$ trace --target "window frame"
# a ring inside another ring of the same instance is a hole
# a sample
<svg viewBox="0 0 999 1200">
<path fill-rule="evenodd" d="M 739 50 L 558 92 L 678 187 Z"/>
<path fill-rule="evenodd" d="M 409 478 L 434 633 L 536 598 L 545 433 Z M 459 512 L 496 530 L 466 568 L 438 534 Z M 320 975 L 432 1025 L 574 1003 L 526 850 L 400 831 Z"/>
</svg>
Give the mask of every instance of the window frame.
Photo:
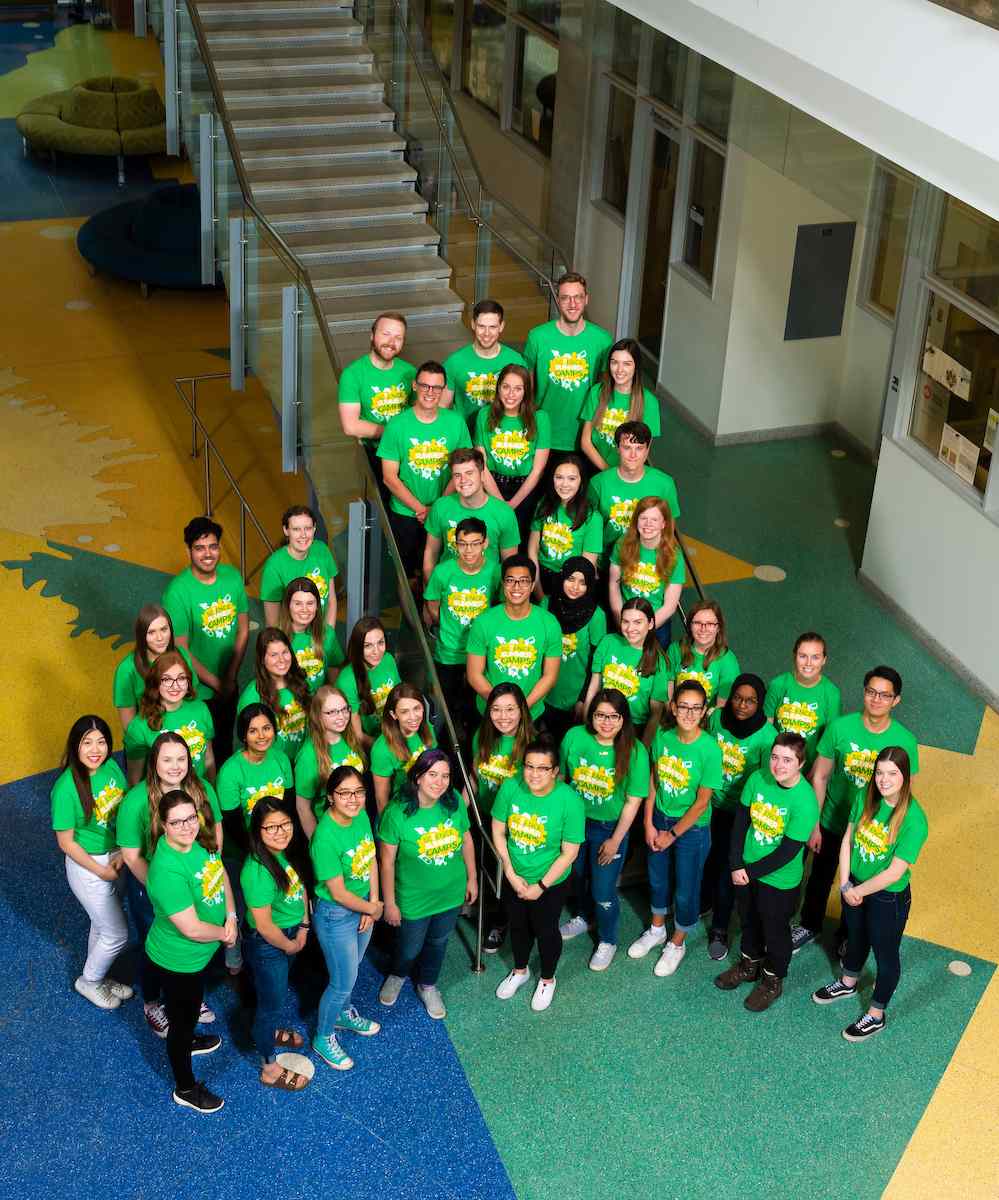
<svg viewBox="0 0 999 1200">
<path fill-rule="evenodd" d="M 877 304 L 871 297 L 876 257 L 881 233 L 886 216 L 884 209 L 884 199 L 888 175 L 912 184 L 914 189 L 913 202 L 909 213 L 903 250 L 903 264 L 908 257 L 913 231 L 913 220 L 920 181 L 915 176 L 888 160 L 878 157 L 875 162 L 869 194 L 857 300 L 858 306 L 888 326 L 893 328 L 896 324 L 905 278 L 904 266 L 899 285 L 894 315 Z"/>
</svg>

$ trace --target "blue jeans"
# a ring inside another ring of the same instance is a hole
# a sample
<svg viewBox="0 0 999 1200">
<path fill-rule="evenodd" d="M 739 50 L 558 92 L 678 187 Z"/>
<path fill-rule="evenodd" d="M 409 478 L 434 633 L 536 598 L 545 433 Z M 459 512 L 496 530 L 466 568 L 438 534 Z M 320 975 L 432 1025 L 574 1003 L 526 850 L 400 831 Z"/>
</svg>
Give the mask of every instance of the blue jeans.
<svg viewBox="0 0 999 1200">
<path fill-rule="evenodd" d="M 244 948 L 253 976 L 257 997 L 257 1005 L 252 1030 L 255 1047 L 265 1063 L 275 1062 L 274 1035 L 287 994 L 289 970 L 294 957 L 272 945 L 256 930 L 248 929 L 244 941 Z M 282 931 L 288 938 L 295 939 L 300 926 L 296 925 Z"/>
<path fill-rule="evenodd" d="M 320 999 L 317 1032 L 318 1037 L 334 1036 L 336 1021 L 342 1011 L 349 1006 L 352 991 L 356 981 L 360 962 L 363 958 L 371 937 L 371 930 L 362 933 L 358 930 L 361 914 L 336 903 L 319 898 L 314 911 L 313 922 L 325 959 L 329 975 L 329 983 Z"/>
<path fill-rule="evenodd" d="M 847 930 L 847 950 L 843 960 L 843 973 L 858 978 L 869 953 L 873 950 L 876 966 L 876 978 L 871 1003 L 875 1007 L 885 1010 L 894 993 L 901 977 L 900 946 L 911 905 L 911 889 L 907 886 L 902 892 L 880 891 L 865 897 L 861 906 L 853 906 L 843 903 L 843 913 Z"/>
<path fill-rule="evenodd" d="M 598 941 L 613 945 L 617 945 L 620 914 L 620 903 L 617 890 L 617 885 L 627 853 L 628 835 L 623 838 L 618 853 L 612 862 L 605 866 L 598 863 L 598 854 L 601 846 L 614 832 L 617 822 L 586 819 L 585 840 L 573 865 L 573 884 L 576 890 L 576 905 L 580 914 L 589 922 L 596 920 Z"/>
<path fill-rule="evenodd" d="M 656 636 L 664 652 L 667 650 L 671 642 L 671 626 L 672 618 L 666 620 L 663 624 L 656 629 Z"/>
<path fill-rule="evenodd" d="M 651 897 L 651 910 L 654 915 L 664 916 L 668 910 L 670 894 L 674 899 L 674 924 L 677 932 L 687 933 L 696 928 L 699 922 L 700 889 L 703 869 L 711 844 L 710 826 L 690 827 L 674 845 L 665 850 L 648 853 L 647 866 Z M 653 811 L 653 826 L 659 831 L 671 829 L 680 818 L 666 817 L 657 807 Z"/>
<path fill-rule="evenodd" d="M 444 959 L 447 943 L 462 910 L 460 906 L 441 913 L 417 919 L 403 919 L 398 930 L 393 959 L 392 974 L 404 978 L 416 967 L 414 980 L 417 985 L 429 986 L 436 985 Z"/>
</svg>

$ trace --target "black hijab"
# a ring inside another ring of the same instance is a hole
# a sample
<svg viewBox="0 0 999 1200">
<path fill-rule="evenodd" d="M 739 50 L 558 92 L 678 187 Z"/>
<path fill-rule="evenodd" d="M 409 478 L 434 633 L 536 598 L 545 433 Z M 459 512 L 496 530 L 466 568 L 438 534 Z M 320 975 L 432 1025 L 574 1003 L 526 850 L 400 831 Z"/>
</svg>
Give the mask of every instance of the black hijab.
<svg viewBox="0 0 999 1200">
<path fill-rule="evenodd" d="M 763 680 L 757 675 L 750 673 L 742 673 L 734 680 L 729 695 L 729 700 L 721 711 L 720 721 L 723 728 L 738 740 L 746 739 L 763 727 L 768 722 L 763 710 L 766 687 Z M 753 716 L 745 720 L 737 719 L 732 708 L 731 698 L 737 688 L 747 684 L 756 692 L 758 700 L 758 708 Z"/>
<path fill-rule="evenodd" d="M 580 555 L 568 558 L 562 567 L 557 588 L 549 598 L 549 611 L 557 620 L 564 634 L 574 633 L 586 626 L 593 614 L 597 605 L 596 592 L 596 568 L 590 560 Z M 583 596 L 575 600 L 570 600 L 565 594 L 563 584 L 568 577 L 577 572 L 581 573 L 586 581 L 587 588 Z"/>
</svg>

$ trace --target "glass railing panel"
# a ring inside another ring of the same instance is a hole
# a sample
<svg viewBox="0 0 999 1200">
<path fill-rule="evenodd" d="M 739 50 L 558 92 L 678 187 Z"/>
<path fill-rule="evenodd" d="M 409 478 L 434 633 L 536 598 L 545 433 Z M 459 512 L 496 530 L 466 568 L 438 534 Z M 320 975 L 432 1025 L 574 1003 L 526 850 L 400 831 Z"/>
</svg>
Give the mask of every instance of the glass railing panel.
<svg viewBox="0 0 999 1200">
<path fill-rule="evenodd" d="M 147 22 L 148 28 L 157 39 L 162 38 L 163 26 L 163 0 L 148 0 L 147 7 Z"/>
<path fill-rule="evenodd" d="M 214 128 L 214 197 L 216 258 L 218 267 L 228 288 L 229 282 L 230 237 L 230 219 L 243 215 L 243 199 L 230 148 L 221 119 L 217 119 Z"/>
<path fill-rule="evenodd" d="M 247 361 L 251 370 L 268 392 L 276 415 L 280 418 L 282 393 L 283 290 L 288 287 L 298 289 L 302 281 L 295 263 L 290 260 L 263 222 L 249 210 L 244 212 L 244 256 L 245 286 L 244 315 Z"/>
</svg>

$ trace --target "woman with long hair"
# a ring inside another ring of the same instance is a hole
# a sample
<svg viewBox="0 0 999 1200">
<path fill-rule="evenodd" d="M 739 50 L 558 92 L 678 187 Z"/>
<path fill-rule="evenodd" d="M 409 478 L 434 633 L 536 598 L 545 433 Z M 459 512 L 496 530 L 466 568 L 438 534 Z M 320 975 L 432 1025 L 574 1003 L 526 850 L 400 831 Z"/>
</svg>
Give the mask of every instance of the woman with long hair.
<svg viewBox="0 0 999 1200">
<path fill-rule="evenodd" d="M 379 861 L 385 923 L 398 928 L 390 974 L 385 978 L 378 998 L 383 1005 L 393 1006 L 412 971 L 417 995 L 431 1018 L 443 1019 L 447 1013 L 437 984 L 449 939 L 464 905 L 476 902 L 478 891 L 475 855 L 466 809 L 451 783 L 451 764 L 445 751 L 433 748 L 419 753 L 397 799 L 383 811 L 379 824 Z"/>
<path fill-rule="evenodd" d="M 561 747 L 561 771 L 566 783 L 576 791 L 583 802 L 586 818 L 585 841 L 573 867 L 575 894 L 568 905 L 573 917 L 560 928 L 564 940 L 583 934 L 596 920 L 597 944 L 588 966 L 597 972 L 609 968 L 617 949 L 620 908 L 617 886 L 627 853 L 630 828 L 649 790 L 649 754 L 636 735 L 625 696 L 614 688 L 598 690 L 588 708 L 585 723 L 569 730 Z"/>
<path fill-rule="evenodd" d="M 142 776 L 151 746 L 161 731 L 179 732 L 189 746 L 195 772 L 214 781 L 216 770 L 212 741 L 215 732 L 213 720 L 207 705 L 194 697 L 194 674 L 178 649 L 161 653 L 148 671 L 137 715 L 132 720 L 125 731 L 124 745 L 129 785 L 134 786 Z"/>
<path fill-rule="evenodd" d="M 535 599 L 540 603 L 544 596 L 552 596 L 559 587 L 561 568 L 569 557 L 582 555 L 596 566 L 603 547 L 603 518 L 588 498 L 583 460 L 576 454 L 568 454 L 559 462 L 547 483 L 535 510 L 530 529 L 527 553 L 538 568 L 534 591 Z"/>
<path fill-rule="evenodd" d="M 901 979 L 900 945 L 911 907 L 910 870 L 916 862 L 929 831 L 925 812 L 911 792 L 911 762 L 905 748 L 895 746 L 882 749 L 875 760 L 873 773 L 865 793 L 854 801 L 848 825 L 841 843 L 839 871 L 844 915 L 847 928 L 847 946 L 840 977 L 813 993 L 814 1002 L 824 1004 L 858 995 L 859 976 L 872 949 L 876 965 L 875 985 L 867 1012 L 843 1031 L 843 1037 L 850 1042 L 860 1042 L 885 1029 L 886 1009 Z"/>
<path fill-rule="evenodd" d="M 351 722 L 352 712 L 346 696 L 340 688 L 323 684 L 313 697 L 309 712 L 309 737 L 295 761 L 294 768 L 297 811 L 305 836 L 310 838 L 326 806 L 325 784 L 332 770 L 339 765 L 351 765 L 361 772 L 366 769 L 367 761 Z"/>
<path fill-rule="evenodd" d="M 315 582 L 307 577 L 299 577 L 290 581 L 282 596 L 276 625 L 288 638 L 296 659 L 305 676 L 310 695 L 314 694 L 323 683 L 334 681 L 338 670 L 345 660 L 334 627 L 324 621 L 320 592 Z"/>
<path fill-rule="evenodd" d="M 299 1050 L 304 1044 L 304 1037 L 294 1030 L 277 1026 L 287 995 L 290 964 L 306 944 L 310 923 L 306 881 L 310 876 L 307 862 L 295 857 L 294 824 L 282 803 L 267 797 L 254 806 L 249 829 L 249 850 L 241 871 L 241 885 L 246 904 L 247 935 L 245 946 L 255 985 L 257 1005 L 253 1022 L 253 1041 L 262 1061 L 260 1079 L 262 1085 L 288 1091 L 300 1091 L 309 1083 L 308 1077 L 281 1067 L 276 1058 L 277 1049 Z"/>
<path fill-rule="evenodd" d="M 583 697 L 590 681 L 590 667 L 596 647 L 607 633 L 607 621 L 605 613 L 598 603 L 596 567 L 584 556 L 573 556 L 566 560 L 560 573 L 558 588 L 542 601 L 541 607 L 546 608 L 557 621 L 562 632 L 562 653 L 557 681 L 546 699 L 545 719 L 549 731 L 559 744 L 570 728 L 583 720 Z"/>
<path fill-rule="evenodd" d="M 287 587 L 294 579 L 305 577 L 317 587 L 324 622 L 332 628 L 336 624 L 337 602 L 335 581 L 339 568 L 328 545 L 316 536 L 318 523 L 317 514 L 305 505 L 292 505 L 282 515 L 283 544 L 273 551 L 265 562 L 260 576 L 260 597 L 263 602 L 266 626 L 279 625 L 279 606 Z"/>
<path fill-rule="evenodd" d="M 436 746 L 436 738 L 427 720 L 425 702 L 420 690 L 408 683 L 399 683 L 391 692 L 383 708 L 381 733 L 372 746 L 370 758 L 377 810 L 380 815 L 391 799 L 399 793 L 413 764 L 423 751 Z"/>
<path fill-rule="evenodd" d="M 134 994 L 131 988 L 110 978 L 108 972 L 129 938 L 121 901 L 123 859 L 116 848 L 116 817 L 126 790 L 126 779 L 111 755 L 112 741 L 109 725 L 98 715 L 85 715 L 76 720 L 68 733 L 61 772 L 51 790 L 51 822 L 59 848 L 64 857 L 68 885 L 90 919 L 90 930 L 87 956 L 81 973 L 74 982 L 75 990 L 101 1009 L 114 1009 Z"/>
<path fill-rule="evenodd" d="M 193 676 L 193 666 L 187 648 L 176 643 L 171 618 L 160 603 L 144 604 L 138 613 L 135 625 L 134 647 L 119 663 L 115 671 L 113 683 L 113 701 L 124 731 L 136 715 L 149 670 L 159 655 L 167 651 L 179 650 Z"/>
<path fill-rule="evenodd" d="M 641 374 L 641 348 L 635 340 L 624 337 L 610 347 L 606 368 L 601 378 L 590 390 L 580 414 L 582 425 L 580 443 L 584 453 L 598 472 L 618 465 L 620 459 L 615 439 L 616 430 L 623 422 L 645 422 L 654 438 L 661 433 L 659 402 L 655 395 L 643 386 Z"/>
<path fill-rule="evenodd" d="M 591 678 L 583 704 L 587 711 L 599 688 L 614 688 L 623 694 L 628 703 L 633 723 L 646 744 L 657 726 L 667 694 L 666 662 L 656 634 L 654 612 L 647 600 L 634 598 L 624 602 L 621 609 L 620 632 L 609 632 L 598 644 L 593 658 Z"/>
<path fill-rule="evenodd" d="M 728 646 L 725 621 L 720 605 L 716 601 L 704 599 L 696 603 L 689 611 L 686 631 L 680 642 L 671 644 L 667 652 L 667 672 L 669 679 L 669 697 L 673 697 L 676 687 L 689 679 L 699 683 L 705 691 L 709 708 L 723 707 L 729 697 L 733 681 L 741 671 L 738 660 Z"/>
<path fill-rule="evenodd" d="M 657 634 L 661 645 L 666 649 L 670 642 L 671 619 L 679 602 L 686 576 L 684 558 L 677 539 L 672 515 L 667 501 L 654 495 L 638 500 L 627 531 L 615 544 L 611 554 L 608 576 L 609 603 L 615 621 L 619 621 L 623 601 L 633 598 L 646 599 L 653 608 Z"/>
<path fill-rule="evenodd" d="M 360 745 L 368 753 L 381 728 L 381 715 L 388 695 L 402 679 L 394 656 L 388 652 L 385 627 L 376 615 L 359 618 L 352 631 L 347 645 L 347 663 L 338 676 L 337 683 L 346 696 L 352 710 L 352 725 Z"/>
<path fill-rule="evenodd" d="M 305 674 L 293 652 L 288 636 L 279 629 L 268 628 L 261 631 L 257 639 L 255 654 L 255 678 L 241 693 L 237 706 L 237 714 L 249 704 L 263 703 L 276 714 L 278 742 L 291 762 L 295 760 L 307 736 L 307 716 L 311 699 Z"/>
</svg>

